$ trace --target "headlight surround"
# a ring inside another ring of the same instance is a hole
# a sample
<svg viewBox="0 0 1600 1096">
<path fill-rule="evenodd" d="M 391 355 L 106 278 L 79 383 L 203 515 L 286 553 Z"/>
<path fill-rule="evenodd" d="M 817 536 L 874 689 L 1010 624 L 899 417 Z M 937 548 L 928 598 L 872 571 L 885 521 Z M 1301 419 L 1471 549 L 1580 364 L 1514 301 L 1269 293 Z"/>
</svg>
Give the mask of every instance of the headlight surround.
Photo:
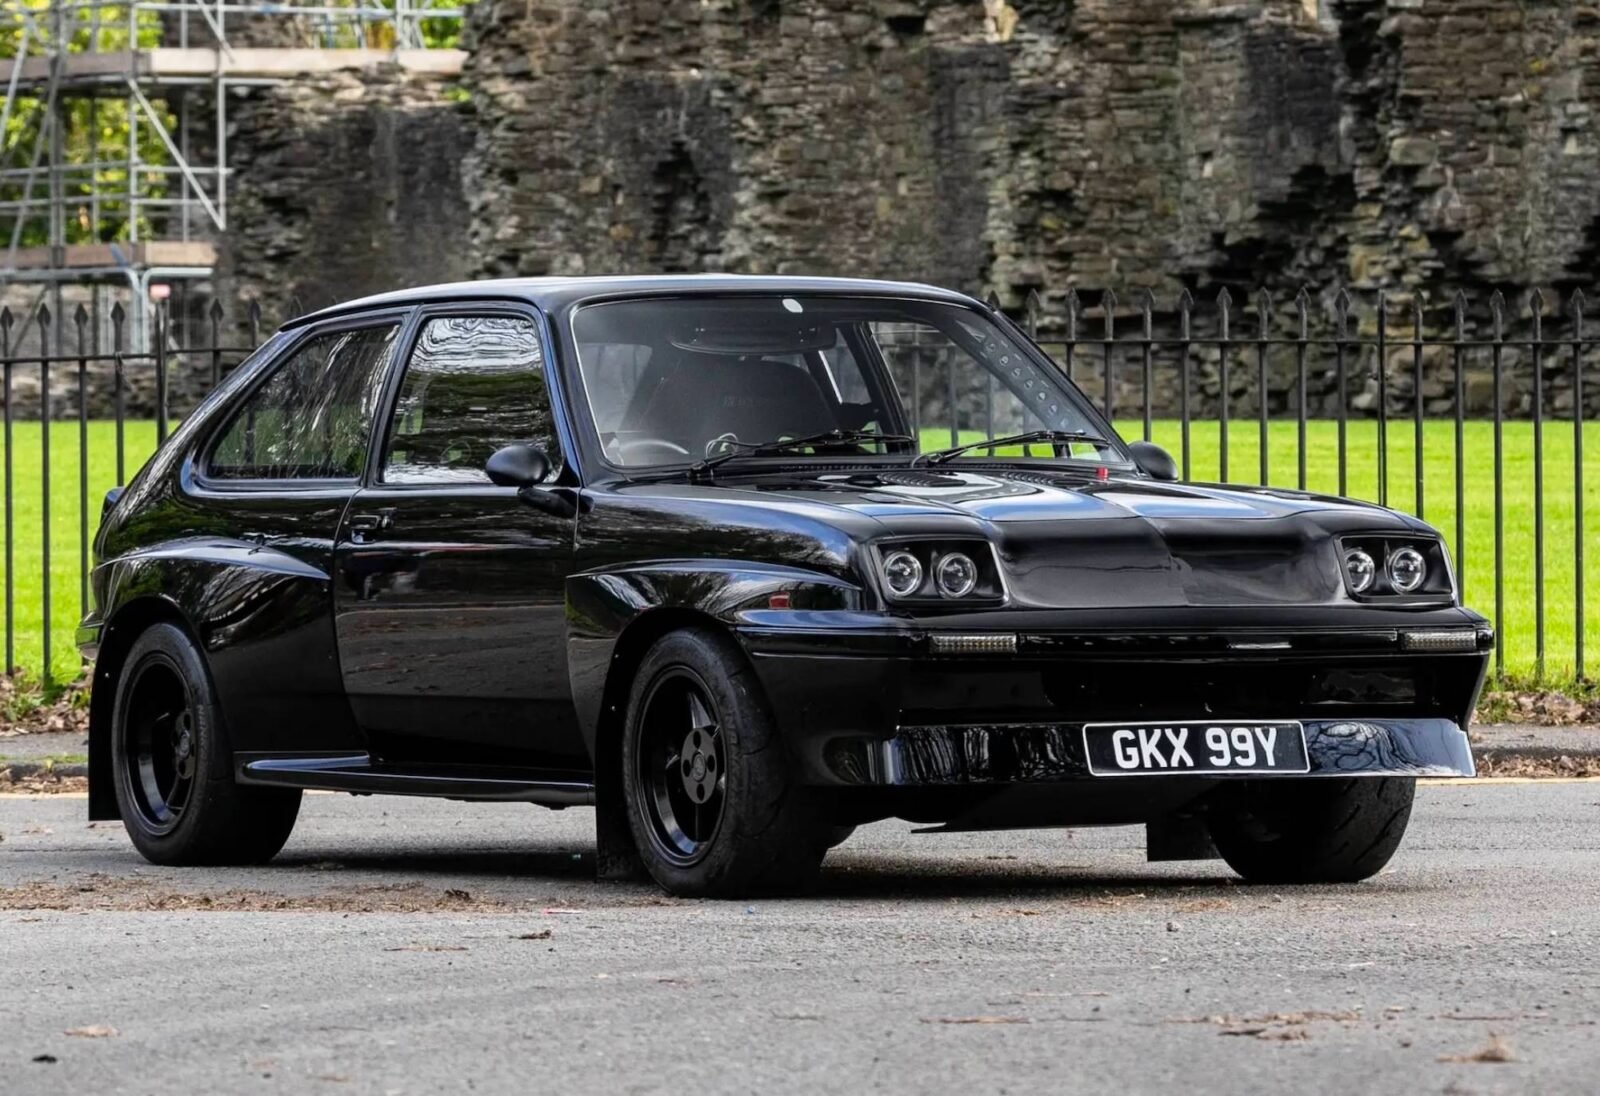
<svg viewBox="0 0 1600 1096">
<path fill-rule="evenodd" d="M 1409 594 L 1417 592 L 1426 581 L 1428 568 L 1422 554 L 1412 547 L 1402 547 L 1390 553 L 1386 562 L 1385 569 L 1389 583 L 1396 593 Z"/>
<path fill-rule="evenodd" d="M 1338 558 L 1344 584 L 1349 595 L 1357 600 L 1381 603 L 1391 601 L 1454 603 L 1456 594 L 1453 573 L 1444 544 L 1440 538 L 1423 535 L 1396 534 L 1349 534 L 1338 539 Z"/>
<path fill-rule="evenodd" d="M 987 539 L 933 537 L 895 540 L 875 544 L 872 549 L 881 588 L 888 602 L 931 609 L 1002 604 L 1007 597 L 997 555 L 991 543 Z"/>
<path fill-rule="evenodd" d="M 924 571 L 921 561 L 911 552 L 904 550 L 896 550 L 885 555 L 882 564 L 882 572 L 885 584 L 890 593 L 897 597 L 904 598 L 915 596 L 923 584 Z"/>
</svg>

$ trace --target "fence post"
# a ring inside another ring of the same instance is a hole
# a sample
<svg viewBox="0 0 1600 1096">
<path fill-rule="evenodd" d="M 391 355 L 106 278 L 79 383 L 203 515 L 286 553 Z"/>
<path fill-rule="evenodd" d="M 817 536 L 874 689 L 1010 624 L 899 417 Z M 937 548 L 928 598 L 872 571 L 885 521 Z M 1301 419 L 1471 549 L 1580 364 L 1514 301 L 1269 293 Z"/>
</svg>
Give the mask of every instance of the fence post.
<svg viewBox="0 0 1600 1096">
<path fill-rule="evenodd" d="M 1115 380 L 1114 373 L 1115 313 L 1118 303 L 1118 299 L 1114 291 L 1108 288 L 1102 294 L 1102 304 L 1104 324 L 1103 346 L 1104 398 L 1105 417 L 1114 427 L 1115 395 Z"/>
<path fill-rule="evenodd" d="M 166 352 L 167 332 L 165 300 L 157 305 L 154 329 L 154 363 L 156 379 L 156 438 L 158 447 L 165 442 L 167 434 L 167 363 Z"/>
<path fill-rule="evenodd" d="M 1348 391 L 1347 386 L 1346 347 L 1348 332 L 1348 313 L 1352 298 L 1342 285 L 1334 299 L 1335 323 L 1336 393 L 1338 484 L 1338 495 L 1343 497 L 1348 495 L 1347 456 L 1347 426 L 1348 412 L 1347 405 Z"/>
<path fill-rule="evenodd" d="M 1141 291 L 1142 335 L 1143 437 L 1146 442 L 1152 441 L 1153 429 L 1153 318 L 1154 294 L 1148 287 Z"/>
<path fill-rule="evenodd" d="M 81 301 L 74 312 L 77 345 L 79 484 L 79 563 L 80 613 L 86 613 L 89 605 L 88 586 L 89 564 L 88 440 L 88 348 L 87 329 L 89 313 Z"/>
<path fill-rule="evenodd" d="M 47 305 L 41 305 L 37 314 L 40 345 L 40 358 L 41 518 L 43 681 L 47 688 L 53 681 L 51 650 L 51 576 L 50 562 L 51 534 L 50 523 L 51 503 L 50 448 L 52 415 L 50 389 L 50 312 Z"/>
<path fill-rule="evenodd" d="M 1458 290 L 1453 299 L 1454 321 L 1454 464 L 1456 559 L 1459 592 L 1465 601 L 1466 550 L 1465 539 L 1465 469 L 1464 465 L 1465 381 L 1465 363 L 1466 347 L 1465 318 L 1467 303 L 1464 293 Z"/>
<path fill-rule="evenodd" d="M 249 323 L 252 350 L 261 343 L 260 332 L 262 321 L 262 310 L 258 300 L 251 300 L 247 311 L 248 325 Z"/>
<path fill-rule="evenodd" d="M 1545 679 L 1546 661 L 1545 636 L 1543 454 L 1543 359 L 1542 316 L 1544 301 L 1542 293 L 1536 287 L 1529 295 L 1529 305 L 1532 315 L 1533 416 L 1534 472 L 1535 618 L 1536 680 L 1541 682 Z"/>
<path fill-rule="evenodd" d="M 1580 290 L 1575 290 L 1569 304 L 1573 320 L 1573 345 L 1574 401 L 1573 408 L 1574 444 L 1574 476 L 1575 638 L 1574 669 L 1576 681 L 1585 681 L 1584 514 L 1584 445 L 1583 358 L 1585 297 Z"/>
<path fill-rule="evenodd" d="M 1414 292 L 1412 300 L 1414 416 L 1414 473 L 1415 477 L 1414 502 L 1416 516 L 1422 520 L 1425 511 L 1424 492 L 1425 469 L 1424 454 L 1423 335 L 1425 293 L 1420 290 Z"/>
<path fill-rule="evenodd" d="M 1492 363 L 1494 482 L 1494 591 L 1496 643 L 1496 678 L 1503 680 L 1506 639 L 1502 627 L 1504 616 L 1503 578 L 1504 562 L 1503 431 L 1503 398 L 1502 379 L 1504 327 L 1504 296 L 1498 289 L 1489 298 L 1493 324 Z"/>
<path fill-rule="evenodd" d="M 1269 481 L 1269 410 L 1268 387 L 1268 345 L 1271 305 L 1270 294 L 1262 288 L 1257 295 L 1258 338 L 1257 344 L 1259 438 L 1259 483 L 1265 487 Z"/>
<path fill-rule="evenodd" d="M 116 459 L 116 484 L 125 485 L 125 385 L 124 362 L 124 326 L 126 314 L 121 302 L 116 301 L 111 312 L 113 338 L 114 400 Z"/>
<path fill-rule="evenodd" d="M 1217 299 L 1220 316 L 1220 370 L 1219 429 L 1220 442 L 1219 463 L 1219 481 L 1226 484 L 1229 480 L 1229 434 L 1230 386 L 1229 369 L 1231 296 L 1225 286 L 1219 292 Z"/>
<path fill-rule="evenodd" d="M 1378 413 L 1377 418 L 1377 480 L 1379 505 L 1387 507 L 1388 501 L 1387 378 L 1387 322 L 1388 300 L 1386 293 L 1379 289 L 1376 302 L 1377 350 Z"/>
<path fill-rule="evenodd" d="M 209 313 L 212 350 L 211 371 L 211 383 L 213 391 L 220 383 L 221 379 L 222 342 L 221 334 L 224 311 L 219 299 L 213 298 Z"/>
<path fill-rule="evenodd" d="M 1069 381 L 1074 380 L 1074 363 L 1077 335 L 1078 315 L 1080 304 L 1075 288 L 1069 287 L 1065 297 L 1067 333 L 1067 341 L 1065 349 L 1065 364 Z"/>
<path fill-rule="evenodd" d="M 1037 342 L 1040 316 L 1042 309 L 1042 302 L 1037 289 L 1030 289 L 1025 300 L 1025 322 L 1027 332 L 1030 338 Z"/>
<path fill-rule="evenodd" d="M 9 307 L 0 309 L 0 357 L 3 368 L 3 418 L 4 464 L 3 470 L 5 533 L 4 551 L 5 569 L 4 590 L 5 612 L 5 664 L 2 671 L 9 677 L 15 668 L 14 601 L 15 572 L 14 567 L 13 454 L 13 403 L 12 399 L 13 361 L 11 357 L 13 317 Z"/>
<path fill-rule="evenodd" d="M 1297 476 L 1298 488 L 1303 492 L 1307 486 L 1307 420 L 1308 416 L 1307 363 L 1309 294 L 1303 284 L 1295 298 L 1298 329 L 1296 345 L 1296 362 L 1298 393 L 1297 438 Z"/>
<path fill-rule="evenodd" d="M 1193 299 L 1188 289 L 1184 288 L 1178 297 L 1181 348 L 1180 353 L 1180 412 L 1182 476 L 1186 482 L 1191 476 L 1191 414 L 1189 353 L 1191 346 L 1191 314 Z"/>
</svg>

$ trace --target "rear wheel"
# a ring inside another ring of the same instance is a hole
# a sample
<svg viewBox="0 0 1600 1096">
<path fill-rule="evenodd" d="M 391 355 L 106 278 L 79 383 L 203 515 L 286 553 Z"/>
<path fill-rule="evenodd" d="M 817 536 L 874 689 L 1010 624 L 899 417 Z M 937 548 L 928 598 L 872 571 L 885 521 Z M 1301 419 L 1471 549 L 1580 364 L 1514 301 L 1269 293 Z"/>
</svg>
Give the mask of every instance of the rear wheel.
<svg viewBox="0 0 1600 1096">
<path fill-rule="evenodd" d="M 787 754 L 747 660 L 731 641 L 711 631 L 692 629 L 673 633 L 658 641 L 641 663 L 631 692 L 623 748 L 625 795 L 630 828 L 647 870 L 666 891 L 681 896 L 735 897 L 756 892 L 791 892 L 804 889 L 815 877 L 831 836 L 820 815 L 814 791 L 795 782 Z"/>
<path fill-rule="evenodd" d="M 241 786 L 234 782 L 229 754 L 220 734 L 220 717 L 202 656 L 184 632 L 172 624 L 156 624 L 141 635 L 130 650 L 117 685 L 111 738 L 115 789 L 121 817 L 135 847 L 147 860 L 164 865 L 262 863 L 279 852 L 293 829 L 300 803 L 299 790 Z"/>
<path fill-rule="evenodd" d="M 1227 863 L 1248 881 L 1267 883 L 1343 883 L 1371 878 L 1387 864 L 1403 838 L 1412 808 L 1415 785 L 1414 778 L 1368 778 L 1260 781 L 1230 786 L 1210 810 L 1208 823 L 1215 848 Z"/>
</svg>

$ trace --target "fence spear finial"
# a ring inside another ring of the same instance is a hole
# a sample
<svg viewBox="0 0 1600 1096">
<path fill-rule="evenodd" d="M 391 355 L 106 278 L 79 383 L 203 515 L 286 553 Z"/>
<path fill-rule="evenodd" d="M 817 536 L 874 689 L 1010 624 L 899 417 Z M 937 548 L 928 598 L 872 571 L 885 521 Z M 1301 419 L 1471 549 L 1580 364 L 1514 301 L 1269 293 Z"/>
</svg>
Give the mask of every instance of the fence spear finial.
<svg viewBox="0 0 1600 1096">
<path fill-rule="evenodd" d="M 1227 340 L 1230 336 L 1230 314 L 1232 302 L 1231 295 L 1225 285 L 1217 294 L 1217 301 L 1220 317 L 1221 338 Z"/>
<path fill-rule="evenodd" d="M 1271 293 L 1263 286 L 1258 291 L 1256 299 L 1256 307 L 1258 323 L 1258 337 L 1263 340 L 1268 337 L 1272 307 Z"/>
<path fill-rule="evenodd" d="M 1118 297 L 1113 289 L 1107 288 L 1102 294 L 1102 306 L 1104 321 L 1105 339 L 1109 341 L 1114 338 L 1115 311 L 1118 305 Z"/>
<path fill-rule="evenodd" d="M 1581 289 L 1575 289 L 1568 302 L 1568 309 L 1573 319 L 1575 339 L 1582 340 L 1583 336 L 1583 324 L 1586 299 Z"/>
<path fill-rule="evenodd" d="M 1531 314 L 1533 333 L 1533 337 L 1536 341 L 1542 339 L 1542 317 L 1544 312 L 1545 300 L 1541 290 L 1535 286 L 1528 295 L 1528 302 Z"/>
<path fill-rule="evenodd" d="M 1492 294 L 1489 302 L 1493 323 L 1493 332 L 1495 340 L 1499 341 L 1503 339 L 1503 323 L 1505 303 L 1504 294 L 1497 288 Z"/>
<path fill-rule="evenodd" d="M 1309 311 L 1311 299 L 1310 294 L 1306 286 L 1302 284 L 1295 297 L 1299 334 L 1299 338 L 1303 340 L 1307 339 L 1309 334 Z"/>
<path fill-rule="evenodd" d="M 1075 287 L 1069 286 L 1066 293 L 1064 301 L 1066 309 L 1067 323 L 1067 335 L 1069 342 L 1077 340 L 1077 323 L 1080 306 L 1080 300 Z"/>
<path fill-rule="evenodd" d="M 1177 301 L 1180 317 L 1180 330 L 1181 338 L 1185 341 L 1189 341 L 1191 330 L 1191 316 L 1194 299 L 1188 288 L 1184 287 L 1180 291 Z"/>
<path fill-rule="evenodd" d="M 1155 304 L 1153 291 L 1149 287 L 1145 287 L 1139 292 L 1142 321 L 1143 337 L 1146 341 L 1153 339 L 1153 312 Z"/>
<path fill-rule="evenodd" d="M 1025 320 L 1028 333 L 1032 338 L 1037 339 L 1039 322 L 1043 307 L 1041 298 L 1036 288 L 1030 288 L 1024 303 Z"/>
<path fill-rule="evenodd" d="M 1341 285 L 1333 300 L 1336 325 L 1336 338 L 1342 341 L 1348 337 L 1348 326 L 1349 310 L 1352 303 L 1352 299 L 1347 288 Z"/>
</svg>

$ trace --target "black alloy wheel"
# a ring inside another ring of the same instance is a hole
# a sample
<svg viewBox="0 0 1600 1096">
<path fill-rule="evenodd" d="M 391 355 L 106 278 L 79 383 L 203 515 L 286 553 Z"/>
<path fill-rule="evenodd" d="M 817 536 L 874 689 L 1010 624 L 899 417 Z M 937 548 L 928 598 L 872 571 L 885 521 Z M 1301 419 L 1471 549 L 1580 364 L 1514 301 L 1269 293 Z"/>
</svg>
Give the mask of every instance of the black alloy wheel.
<svg viewBox="0 0 1600 1096">
<path fill-rule="evenodd" d="M 687 867 L 704 856 L 720 828 L 726 797 L 727 768 L 720 721 L 708 689 L 693 670 L 677 665 L 657 677 L 644 702 L 636 778 L 644 785 L 644 796 L 652 832 L 667 857 Z"/>
<path fill-rule="evenodd" d="M 679 896 L 741 897 L 753 893 L 790 893 L 803 890 L 815 879 L 833 834 L 819 790 L 801 783 L 752 666 L 730 637 L 710 629 L 688 628 L 663 636 L 645 655 L 634 674 L 623 732 L 621 775 L 629 828 L 645 868 L 666 891 Z"/>
<path fill-rule="evenodd" d="M 261 863 L 272 858 L 284 845 L 295 824 L 301 799 L 300 790 L 239 785 L 235 781 L 220 712 L 205 659 L 186 631 L 172 623 L 158 623 L 148 628 L 133 642 L 118 677 L 109 733 L 116 798 L 124 826 L 137 850 L 150 862 L 167 865 Z"/>
</svg>

